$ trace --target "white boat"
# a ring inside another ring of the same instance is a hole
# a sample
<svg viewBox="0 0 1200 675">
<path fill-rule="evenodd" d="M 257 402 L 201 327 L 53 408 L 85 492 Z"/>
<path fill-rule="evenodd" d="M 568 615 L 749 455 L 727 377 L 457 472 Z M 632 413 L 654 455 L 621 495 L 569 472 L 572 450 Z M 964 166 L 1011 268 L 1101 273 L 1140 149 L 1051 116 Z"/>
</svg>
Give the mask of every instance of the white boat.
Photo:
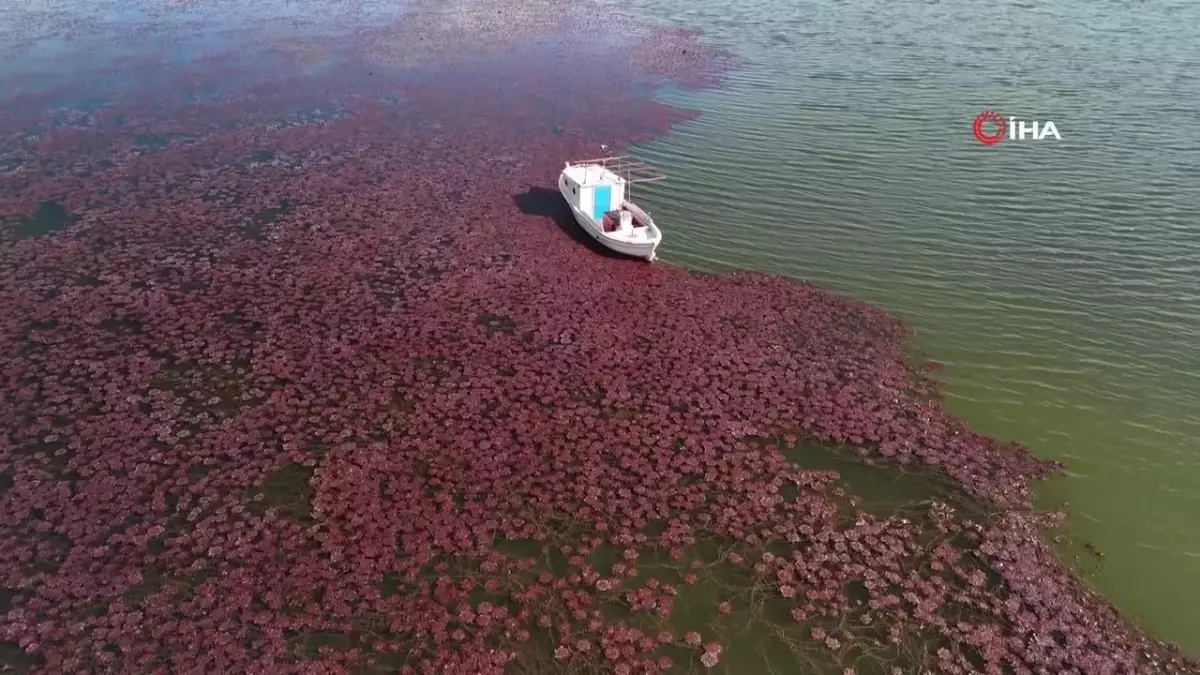
<svg viewBox="0 0 1200 675">
<path fill-rule="evenodd" d="M 633 183 L 657 181 L 664 178 L 654 167 L 626 156 L 567 162 L 559 180 L 559 189 L 571 208 L 577 222 L 589 235 L 608 248 L 619 253 L 652 261 L 656 259 L 656 250 L 661 241 L 661 232 L 648 213 L 629 200 L 629 186 Z"/>
</svg>

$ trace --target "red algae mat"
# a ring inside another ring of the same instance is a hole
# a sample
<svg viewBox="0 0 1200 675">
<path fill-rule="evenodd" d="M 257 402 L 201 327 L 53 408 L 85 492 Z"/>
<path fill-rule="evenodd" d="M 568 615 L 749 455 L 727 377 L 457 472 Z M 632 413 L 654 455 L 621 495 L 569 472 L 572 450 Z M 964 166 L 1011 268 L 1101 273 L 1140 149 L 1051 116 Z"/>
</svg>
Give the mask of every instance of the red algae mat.
<svg viewBox="0 0 1200 675">
<path fill-rule="evenodd" d="M 29 672 L 486 673 L 830 672 L 835 673 L 1197 673 L 1174 649 L 1141 636 L 1064 568 L 1040 535 L 1057 517 L 1032 510 L 1029 485 L 1057 468 L 973 432 L 942 410 L 933 381 L 904 358 L 905 326 L 882 311 L 792 280 L 749 273 L 718 277 L 609 257 L 584 242 L 553 186 L 562 161 L 658 135 L 689 116 L 638 94 L 666 77 L 690 86 L 712 85 L 732 60 L 688 32 L 650 28 L 600 5 L 520 0 L 496 6 L 463 2 L 411 6 L 344 39 L 262 37 L 257 67 L 214 51 L 181 62 L 123 60 L 124 80 L 55 81 L 15 94 L 0 118 L 0 665 Z M 839 448 L 863 467 L 943 481 L 945 490 L 887 514 L 845 491 L 838 472 L 806 467 L 805 457 Z"/>
</svg>

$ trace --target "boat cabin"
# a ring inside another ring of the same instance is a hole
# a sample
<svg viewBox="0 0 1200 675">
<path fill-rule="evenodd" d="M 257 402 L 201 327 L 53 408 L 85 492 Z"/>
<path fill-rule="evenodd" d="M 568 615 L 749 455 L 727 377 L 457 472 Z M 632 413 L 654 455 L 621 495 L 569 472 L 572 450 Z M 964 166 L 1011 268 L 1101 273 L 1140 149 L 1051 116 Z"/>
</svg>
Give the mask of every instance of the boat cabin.
<svg viewBox="0 0 1200 675">
<path fill-rule="evenodd" d="M 588 165 L 568 165 L 560 175 L 560 190 L 564 196 L 574 207 L 591 216 L 596 223 L 603 223 L 606 213 L 620 209 L 626 197 L 627 180 L 603 165 L 586 164 Z"/>
<path fill-rule="evenodd" d="M 658 235 L 648 214 L 632 202 L 629 193 L 631 184 L 657 181 L 664 178 L 658 170 L 646 163 L 626 156 L 617 156 L 567 163 L 560 175 L 559 186 L 560 192 L 572 207 L 578 219 L 585 219 L 595 228 L 603 232 L 639 241 Z M 580 221 L 586 228 L 590 226 Z"/>
</svg>

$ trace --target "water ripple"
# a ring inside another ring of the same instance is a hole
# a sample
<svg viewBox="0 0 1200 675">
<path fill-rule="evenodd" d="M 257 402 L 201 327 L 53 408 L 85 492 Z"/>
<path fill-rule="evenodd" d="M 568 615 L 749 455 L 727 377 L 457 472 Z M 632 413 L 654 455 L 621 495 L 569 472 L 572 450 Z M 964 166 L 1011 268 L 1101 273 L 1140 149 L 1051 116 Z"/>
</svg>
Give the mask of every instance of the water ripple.
<svg viewBox="0 0 1200 675">
<path fill-rule="evenodd" d="M 639 153 L 664 167 L 673 180 L 645 192 L 666 231 L 664 259 L 711 269 L 750 267 L 788 273 L 881 303 L 913 322 L 921 344 L 946 364 L 950 406 L 984 431 L 1027 442 L 1039 453 L 1070 462 L 1072 474 L 1046 488 L 1047 499 L 1072 503 L 1076 528 L 1107 551 L 1108 566 L 1094 581 L 1119 604 L 1158 632 L 1200 653 L 1200 626 L 1181 608 L 1200 606 L 1200 560 L 1180 552 L 1200 550 L 1200 529 L 1194 525 L 1194 487 L 1200 480 L 1200 260 L 1200 149 L 1199 4 L 1177 0 L 1122 3 L 984 1 L 913 3 L 760 0 L 731 4 L 710 0 L 662 0 L 647 9 L 704 29 L 712 39 L 735 47 L 747 61 L 724 93 L 672 94 L 670 100 L 700 108 L 705 115 Z M 1063 140 L 980 145 L 970 133 L 973 117 L 984 109 L 1056 123 Z"/>
</svg>

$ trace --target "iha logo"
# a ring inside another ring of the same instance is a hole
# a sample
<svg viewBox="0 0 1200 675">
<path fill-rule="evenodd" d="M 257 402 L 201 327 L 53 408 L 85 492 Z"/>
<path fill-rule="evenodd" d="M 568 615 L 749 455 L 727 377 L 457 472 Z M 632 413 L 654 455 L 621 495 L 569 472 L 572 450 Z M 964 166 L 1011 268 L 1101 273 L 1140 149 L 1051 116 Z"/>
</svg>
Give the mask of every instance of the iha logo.
<svg viewBox="0 0 1200 675">
<path fill-rule="evenodd" d="M 1006 137 L 1011 140 L 1025 140 L 1029 138 L 1036 140 L 1043 140 L 1049 136 L 1061 141 L 1061 137 L 1053 121 L 1046 122 L 1018 120 L 1011 116 L 1006 119 L 994 111 L 985 111 L 976 117 L 973 124 L 973 131 L 976 138 L 982 143 L 988 145 L 995 144 Z M 993 127 L 992 131 L 985 130 L 985 124 Z"/>
</svg>

